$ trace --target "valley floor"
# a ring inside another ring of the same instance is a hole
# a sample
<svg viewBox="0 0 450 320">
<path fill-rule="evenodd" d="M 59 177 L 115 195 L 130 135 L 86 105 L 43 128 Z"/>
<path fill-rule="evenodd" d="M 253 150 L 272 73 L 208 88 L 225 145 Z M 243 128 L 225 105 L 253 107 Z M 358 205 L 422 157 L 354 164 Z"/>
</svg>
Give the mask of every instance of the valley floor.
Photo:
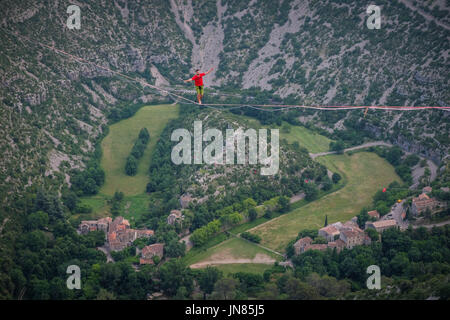
<svg viewBox="0 0 450 320">
<path fill-rule="evenodd" d="M 328 155 L 317 159 L 332 171 L 340 173 L 344 179 L 344 187 L 319 199 L 299 208 L 257 226 L 247 231 L 257 234 L 262 238 L 261 245 L 283 253 L 289 241 L 296 238 L 299 231 L 306 229 L 318 229 L 323 226 L 326 214 L 330 223 L 338 221 L 343 222 L 358 214 L 364 206 L 370 206 L 372 198 L 376 191 L 388 186 L 393 181 L 401 181 L 390 164 L 385 160 L 373 153 L 365 152 L 361 152 L 351 155 Z M 248 268 L 243 263 L 239 269 L 238 260 L 245 259 L 245 263 L 256 263 L 255 255 L 249 258 L 247 253 L 243 248 L 244 239 L 235 239 L 227 240 L 187 260 L 193 267 L 204 267 L 208 265 L 214 265 L 220 268 L 227 262 L 234 265 L 233 270 L 237 272 Z M 245 247 L 250 246 L 263 250 L 254 244 L 246 243 Z M 264 270 L 264 266 L 260 266 L 260 270 Z M 225 256 L 226 259 L 218 259 Z"/>
</svg>

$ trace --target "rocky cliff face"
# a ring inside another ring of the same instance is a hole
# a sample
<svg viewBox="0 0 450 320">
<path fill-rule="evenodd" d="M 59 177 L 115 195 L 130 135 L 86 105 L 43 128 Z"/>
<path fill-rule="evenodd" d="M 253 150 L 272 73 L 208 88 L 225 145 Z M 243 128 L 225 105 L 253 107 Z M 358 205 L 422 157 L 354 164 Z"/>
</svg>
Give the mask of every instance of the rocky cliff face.
<svg viewBox="0 0 450 320">
<path fill-rule="evenodd" d="M 159 85 L 183 85 L 182 80 L 190 76 L 193 68 L 216 69 L 206 79 L 206 84 L 233 93 L 246 94 L 244 89 L 255 88 L 298 103 L 335 104 L 447 105 L 450 97 L 448 71 L 449 41 L 448 15 L 449 7 L 442 2 L 437 5 L 422 1 L 378 1 L 382 11 L 382 26 L 380 30 L 368 30 L 366 25 L 368 1 L 230 0 L 175 0 L 141 1 L 106 0 L 76 3 L 81 9 L 81 30 L 69 30 L 66 25 L 68 3 L 61 1 L 7 1 L 0 2 L 0 26 L 101 65 Z M 149 90 L 89 64 L 81 64 L 6 32 L 0 28 L 0 106 L 0 152 L 0 193 L 5 197 L 37 182 L 44 183 L 50 187 L 60 185 L 67 180 L 65 161 L 56 166 L 55 154 L 75 165 L 88 159 L 107 122 L 107 115 L 112 107 L 132 103 L 160 101 L 161 97 L 153 90 Z M 429 112 L 412 115 L 405 113 L 400 116 L 378 113 L 367 117 L 372 126 L 384 132 L 389 128 L 389 139 L 427 152 L 434 160 L 448 153 L 449 124 L 446 112 Z M 342 119 L 337 119 L 330 127 L 342 126 Z"/>
</svg>

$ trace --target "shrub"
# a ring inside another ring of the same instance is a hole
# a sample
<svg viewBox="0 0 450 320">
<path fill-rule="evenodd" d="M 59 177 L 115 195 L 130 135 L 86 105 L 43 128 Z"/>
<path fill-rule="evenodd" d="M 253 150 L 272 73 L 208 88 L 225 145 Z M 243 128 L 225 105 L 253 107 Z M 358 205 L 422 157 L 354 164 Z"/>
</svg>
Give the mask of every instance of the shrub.
<svg viewBox="0 0 450 320">
<path fill-rule="evenodd" d="M 260 236 L 253 234 L 252 234 L 248 232 L 243 232 L 240 236 L 243 238 L 255 243 L 260 243 L 261 239 Z"/>
</svg>

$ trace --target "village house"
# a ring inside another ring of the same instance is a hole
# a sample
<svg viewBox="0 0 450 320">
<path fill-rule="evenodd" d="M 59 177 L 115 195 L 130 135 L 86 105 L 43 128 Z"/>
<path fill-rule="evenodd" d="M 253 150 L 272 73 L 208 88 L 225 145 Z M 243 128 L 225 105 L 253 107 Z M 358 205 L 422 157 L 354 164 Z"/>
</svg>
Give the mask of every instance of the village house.
<svg viewBox="0 0 450 320">
<path fill-rule="evenodd" d="M 351 249 L 355 246 L 359 245 L 370 244 L 370 240 L 366 239 L 368 238 L 367 236 L 361 229 L 357 230 L 353 230 L 343 230 L 340 234 L 340 240 L 341 240 L 345 243 L 345 247 L 349 249 Z"/>
<path fill-rule="evenodd" d="M 143 248 L 141 252 L 140 264 L 154 264 L 153 259 L 154 256 L 159 256 L 157 257 L 161 258 L 163 257 L 164 249 L 164 244 L 162 243 L 158 243 L 150 245 L 149 245 Z"/>
<path fill-rule="evenodd" d="M 380 219 L 380 215 L 377 210 L 373 210 L 368 212 L 369 217 L 374 218 L 377 220 Z"/>
<path fill-rule="evenodd" d="M 378 232 L 380 233 L 389 228 L 396 227 L 397 227 L 397 223 L 395 219 L 388 219 L 390 220 L 385 220 L 377 221 L 373 222 L 369 221 L 366 222 L 366 229 L 369 228 L 373 228 Z"/>
<path fill-rule="evenodd" d="M 171 210 L 170 214 L 167 219 L 167 223 L 171 225 L 174 225 L 175 223 L 180 221 L 183 220 L 184 216 L 183 216 L 181 211 L 179 210 Z"/>
<path fill-rule="evenodd" d="M 109 217 L 96 220 L 82 221 L 79 228 L 81 234 L 85 234 L 91 231 L 101 230 L 105 232 L 106 238 L 106 244 L 111 250 L 116 251 L 122 250 L 133 243 L 136 239 L 143 238 L 148 238 L 154 235 L 154 231 L 145 229 L 141 230 L 131 229 L 130 226 L 129 221 L 120 216 L 113 220 Z"/>
<path fill-rule="evenodd" d="M 326 250 L 327 248 L 336 249 L 339 253 L 342 249 L 346 248 L 350 249 L 357 245 L 368 245 L 371 243 L 371 239 L 366 235 L 364 231 L 360 229 L 354 218 L 353 220 L 348 221 L 343 224 L 340 221 L 326 227 L 319 229 L 318 235 L 326 239 L 328 244 L 312 244 L 313 240 L 309 237 L 305 237 L 298 240 L 294 245 L 294 250 L 296 255 L 300 254 L 308 250 Z"/>
<path fill-rule="evenodd" d="M 342 225 L 339 229 L 340 233 L 341 232 L 345 230 L 349 230 L 351 231 L 355 230 L 359 232 L 363 232 L 359 227 L 357 223 L 353 221 L 348 221 L 343 224 Z"/>
<path fill-rule="evenodd" d="M 422 193 L 423 193 L 427 194 L 432 192 L 432 188 L 431 186 L 427 186 L 422 189 Z"/>
<path fill-rule="evenodd" d="M 339 237 L 340 231 L 334 225 L 330 225 L 319 229 L 318 235 L 324 238 L 328 241 L 333 241 Z"/>
<path fill-rule="evenodd" d="M 420 215 L 424 213 L 428 210 L 432 213 L 438 208 L 439 204 L 439 203 L 436 199 L 432 198 L 430 198 L 427 194 L 423 193 L 417 197 L 412 199 L 412 201 L 411 210 L 413 215 Z"/>
<path fill-rule="evenodd" d="M 306 246 L 311 244 L 314 241 L 309 237 L 305 237 L 298 240 L 298 241 L 294 243 L 293 247 L 296 255 L 303 253 Z"/>
<path fill-rule="evenodd" d="M 79 228 L 81 234 L 86 234 L 91 231 L 98 231 L 96 230 L 104 231 L 106 234 L 108 231 L 108 227 L 112 220 L 110 217 L 106 217 L 108 218 L 104 218 L 97 220 L 85 220 L 81 221 Z"/>
<path fill-rule="evenodd" d="M 338 253 L 339 252 L 344 248 L 346 247 L 346 246 L 345 242 L 340 239 L 336 239 L 338 240 L 330 242 L 327 243 L 327 247 L 331 249 L 336 249 Z"/>
<path fill-rule="evenodd" d="M 188 207 L 189 203 L 193 200 L 191 196 L 192 195 L 187 194 L 180 196 L 180 204 L 183 209 Z"/>
</svg>

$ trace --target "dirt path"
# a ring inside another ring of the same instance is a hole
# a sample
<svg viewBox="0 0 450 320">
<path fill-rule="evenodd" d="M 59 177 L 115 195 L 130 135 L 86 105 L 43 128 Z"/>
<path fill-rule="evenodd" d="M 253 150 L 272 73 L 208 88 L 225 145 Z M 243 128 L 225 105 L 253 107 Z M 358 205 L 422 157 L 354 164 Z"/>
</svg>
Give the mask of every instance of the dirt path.
<svg viewBox="0 0 450 320">
<path fill-rule="evenodd" d="M 446 220 L 448 221 L 445 221 L 433 224 L 417 225 L 413 225 L 413 229 L 416 229 L 420 227 L 424 227 L 428 229 L 430 229 L 434 227 L 440 227 L 445 225 L 450 224 L 450 220 Z"/>
<path fill-rule="evenodd" d="M 110 250 L 107 248 L 103 246 L 102 247 L 98 247 L 97 249 L 105 254 L 107 258 L 107 263 L 111 262 L 114 263 L 114 259 L 112 257 L 110 253 Z"/>
<path fill-rule="evenodd" d="M 385 146 L 390 147 L 394 146 L 392 144 L 381 141 L 377 141 L 373 142 L 370 142 L 357 146 L 344 149 L 344 152 L 346 152 L 361 149 L 370 147 L 375 146 Z M 309 154 L 312 159 L 315 159 L 316 157 L 334 154 L 338 153 L 335 151 L 330 151 L 328 152 L 314 153 L 316 154 L 311 153 Z"/>
<path fill-rule="evenodd" d="M 302 193 L 294 195 L 291 197 L 290 201 L 291 205 L 293 203 L 301 200 L 304 199 L 305 195 L 305 194 L 303 191 Z"/>
<path fill-rule="evenodd" d="M 192 240 L 191 242 L 190 239 L 191 234 L 190 234 L 184 237 L 179 240 L 180 243 L 185 242 L 186 246 L 186 251 L 189 251 L 193 246 Z"/>
<path fill-rule="evenodd" d="M 189 267 L 194 269 L 196 268 L 200 268 L 208 266 L 220 265 L 231 264 L 266 264 L 270 265 L 276 262 L 276 260 L 265 255 L 261 254 L 257 254 L 253 259 L 247 259 L 233 258 L 216 260 L 212 259 L 213 260 L 208 260 L 193 264 Z"/>
</svg>

